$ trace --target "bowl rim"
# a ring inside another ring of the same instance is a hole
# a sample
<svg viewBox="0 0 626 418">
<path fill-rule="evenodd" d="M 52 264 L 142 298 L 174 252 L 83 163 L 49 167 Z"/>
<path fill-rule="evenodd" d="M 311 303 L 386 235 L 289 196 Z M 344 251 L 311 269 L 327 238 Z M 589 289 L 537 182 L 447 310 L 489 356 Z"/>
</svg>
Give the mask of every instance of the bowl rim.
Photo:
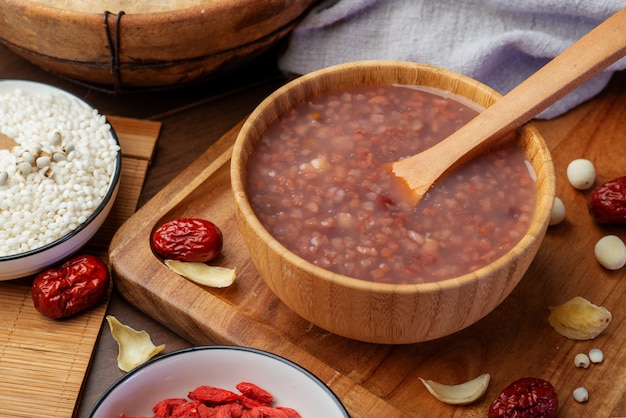
<svg viewBox="0 0 626 418">
<path fill-rule="evenodd" d="M 115 194 L 121 178 L 122 160 L 122 153 L 120 148 L 117 153 L 115 160 L 115 168 L 113 173 L 106 193 L 102 200 L 86 220 L 75 229 L 63 236 L 45 245 L 30 250 L 26 252 L 4 256 L 0 256 L 0 263 L 22 259 L 28 257 L 44 252 L 65 242 L 71 239 L 85 229 L 94 219 L 98 217 L 108 204 L 113 195 Z M 17 88 L 25 87 L 35 89 L 44 92 L 48 91 L 62 94 L 78 100 L 96 111 L 95 107 L 86 101 L 62 89 L 48 84 L 32 81 L 13 79 L 2 79 L 0 82 L 0 93 L 2 93 L 3 87 L 13 84 Z M 118 136 L 108 119 L 103 115 L 110 128 L 111 134 L 119 148 L 121 145 Z"/>
<path fill-rule="evenodd" d="M 518 243 L 496 260 L 478 269 L 459 276 L 425 283 L 404 283 L 398 284 L 373 282 L 333 272 L 310 262 L 291 251 L 270 234 L 255 214 L 245 191 L 246 182 L 243 177 L 247 170 L 242 161 L 242 156 L 246 155 L 246 163 L 248 158 L 243 145 L 245 135 L 251 131 L 255 131 L 255 122 L 263 115 L 270 104 L 281 102 L 281 98 L 287 91 L 301 89 L 303 85 L 320 76 L 332 76 L 354 68 L 369 70 L 382 67 L 421 71 L 435 72 L 448 77 L 452 77 L 473 85 L 487 93 L 496 100 L 503 95 L 490 87 L 464 74 L 432 65 L 407 61 L 385 60 L 363 60 L 343 63 L 324 68 L 299 76 L 277 89 L 262 101 L 249 116 L 239 132 L 233 148 L 231 163 L 231 182 L 234 198 L 239 209 L 250 225 L 274 252 L 285 255 L 307 273 L 323 280 L 333 283 L 339 282 L 343 286 L 354 289 L 367 290 L 375 289 L 379 293 L 393 294 L 435 293 L 450 288 L 457 288 L 469 284 L 489 272 L 504 269 L 513 256 L 515 260 L 533 245 L 533 241 L 547 229 L 550 214 L 548 210 L 542 213 L 536 210 L 541 201 L 552 197 L 552 202 L 547 202 L 551 207 L 555 193 L 555 184 L 546 184 L 543 194 L 537 193 L 537 199 L 529 228 Z M 524 133 L 540 138 L 539 145 L 544 151 L 543 166 L 546 178 L 554 178 L 555 174 L 549 149 L 536 127 L 529 123 L 520 128 L 518 138 Z M 467 100 L 472 100 L 462 95 Z"/>
<path fill-rule="evenodd" d="M 138 12 L 131 12 L 112 10 L 109 12 L 114 15 L 120 13 L 124 13 L 125 17 L 143 23 L 157 23 L 166 20 L 170 21 L 176 19 L 182 18 L 187 19 L 194 19 L 201 18 L 214 10 L 223 10 L 226 6 L 244 7 L 250 5 L 250 0 L 214 0 L 208 1 L 206 0 L 202 3 L 196 3 L 183 7 L 167 10 L 146 11 Z M 80 10 L 65 9 L 56 5 L 39 1 L 7 0 L 11 3 L 25 9 L 31 9 L 43 13 L 47 12 L 61 20 L 69 18 L 76 19 L 84 18 L 101 20 L 105 9 L 88 12 Z M 307 0 L 310 4 L 306 7 L 311 7 L 315 0 Z"/>
<path fill-rule="evenodd" d="M 346 418 L 349 418 L 348 411 L 337 395 L 319 378 L 311 372 L 302 366 L 282 356 L 263 350 L 251 347 L 223 345 L 210 345 L 206 346 L 196 346 L 177 350 L 157 356 L 138 366 L 117 379 L 107 388 L 90 409 L 88 414 L 88 418 L 93 417 L 97 410 L 111 393 L 127 380 L 142 370 L 155 365 L 163 361 L 167 361 L 172 358 L 192 352 L 205 351 L 218 351 L 222 350 L 231 351 L 242 351 L 253 354 L 268 357 L 278 361 L 292 368 L 306 376 L 323 390 Z"/>
</svg>

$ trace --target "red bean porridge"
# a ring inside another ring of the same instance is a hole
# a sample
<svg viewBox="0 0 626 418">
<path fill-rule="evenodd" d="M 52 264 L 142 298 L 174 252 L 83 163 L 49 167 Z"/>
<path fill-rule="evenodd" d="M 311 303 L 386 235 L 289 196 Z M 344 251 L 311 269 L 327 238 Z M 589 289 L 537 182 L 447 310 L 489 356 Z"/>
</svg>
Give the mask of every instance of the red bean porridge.
<svg viewBox="0 0 626 418">
<path fill-rule="evenodd" d="M 476 110 L 460 101 L 410 86 L 369 86 L 321 95 L 287 112 L 274 122 L 257 145 L 248 165 L 248 191 L 253 209 L 263 225 L 283 245 L 304 259 L 336 273 L 375 282 L 406 283 L 432 282 L 465 274 L 493 262 L 518 243 L 529 227 L 535 206 L 536 192 L 534 178 L 520 146 L 511 141 L 478 157 L 439 180 L 417 205 L 410 198 L 410 191 L 404 182 L 393 175 L 389 163 L 428 148 L 450 134 L 476 115 Z"/>
</svg>

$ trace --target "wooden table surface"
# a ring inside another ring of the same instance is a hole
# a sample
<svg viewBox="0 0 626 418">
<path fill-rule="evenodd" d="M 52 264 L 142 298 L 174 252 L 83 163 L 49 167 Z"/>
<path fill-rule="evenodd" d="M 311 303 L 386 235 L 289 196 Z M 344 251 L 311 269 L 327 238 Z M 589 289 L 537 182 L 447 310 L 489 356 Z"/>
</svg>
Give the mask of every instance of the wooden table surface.
<svg viewBox="0 0 626 418">
<path fill-rule="evenodd" d="M 116 96 L 81 86 L 47 73 L 23 60 L 0 46 L 0 79 L 24 79 L 47 83 L 66 90 L 86 100 L 105 114 L 158 121 L 163 124 L 151 167 L 148 172 L 139 205 L 144 204 L 179 173 L 253 109 L 261 100 L 285 81 L 275 67 L 274 51 L 254 62 L 244 69 L 219 80 L 211 81 L 195 86 L 160 92 L 127 93 Z M 116 358 L 118 349 L 109 332 L 108 326 L 103 323 L 89 373 L 85 380 L 83 391 L 76 413 L 76 417 L 85 417 L 95 401 L 113 382 L 123 374 L 117 367 Z M 540 121 L 537 125 L 551 147 L 566 141 L 574 121 L 584 117 L 593 106 L 600 105 L 608 107 L 626 101 L 626 72 L 616 74 L 609 86 L 601 95 L 565 116 L 551 121 Z M 113 290 L 108 312 L 134 328 L 147 330 L 156 344 L 166 344 L 166 353 L 192 345 L 130 305 Z M 623 132 L 626 120 L 603 120 L 614 127 L 614 133 Z M 625 143 L 623 134 L 617 140 Z"/>
<path fill-rule="evenodd" d="M 152 164 L 148 172 L 139 204 L 143 204 L 245 116 L 266 96 L 283 83 L 284 79 L 276 69 L 271 53 L 250 64 L 247 68 L 226 78 L 176 90 L 156 92 L 128 93 L 117 96 L 87 88 L 45 72 L 0 46 L 0 79 L 21 79 L 42 82 L 61 88 L 82 98 L 107 115 L 111 115 L 159 121 L 162 127 L 155 151 Z M 118 369 L 116 359 L 118 348 L 105 322 L 102 327 L 92 363 L 76 413 L 76 417 L 85 417 L 99 396 L 118 378 L 124 374 Z M 125 302 L 117 292 L 113 292 L 107 312 L 136 329 L 145 329 L 157 344 L 166 344 L 166 353 L 192 345 Z"/>
</svg>

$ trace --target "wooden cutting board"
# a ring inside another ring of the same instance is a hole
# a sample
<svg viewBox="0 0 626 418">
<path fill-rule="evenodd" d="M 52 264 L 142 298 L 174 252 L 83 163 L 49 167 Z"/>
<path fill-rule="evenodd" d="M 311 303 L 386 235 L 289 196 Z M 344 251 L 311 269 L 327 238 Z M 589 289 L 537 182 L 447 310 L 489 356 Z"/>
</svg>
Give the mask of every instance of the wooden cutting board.
<svg viewBox="0 0 626 418">
<path fill-rule="evenodd" d="M 353 417 L 484 417 L 491 402 L 503 388 L 516 379 L 526 376 L 543 378 L 553 383 L 559 395 L 561 416 L 626 416 L 626 335 L 626 291 L 625 270 L 610 273 L 599 266 L 593 255 L 593 245 L 603 234 L 614 233 L 626 240 L 624 228 L 599 228 L 592 221 L 586 209 L 587 192 L 576 191 L 566 181 L 565 170 L 570 160 L 582 157 L 592 159 L 598 170 L 597 183 L 626 174 L 623 123 L 626 118 L 626 92 L 623 81 L 617 88 L 609 89 L 600 97 L 556 120 L 537 123 L 553 153 L 557 174 L 557 191 L 568 209 L 565 223 L 550 228 L 539 252 L 526 275 L 511 295 L 492 313 L 474 325 L 453 335 L 433 341 L 407 345 L 382 345 L 363 343 L 336 336 L 314 326 L 296 315 L 278 300 L 258 276 L 238 231 L 229 183 L 229 157 L 240 125 L 229 132 L 125 223 L 115 236 L 109 252 L 119 290 L 128 301 L 164 325 L 198 345 L 216 343 L 249 346 L 274 352 L 300 364 L 318 376 L 339 396 Z M 228 289 L 211 289 L 196 285 L 171 272 L 152 253 L 149 242 L 151 231 L 164 221 L 183 216 L 203 217 L 212 220 L 223 230 L 225 239 L 224 254 L 218 264 L 237 268 L 239 278 Z M 604 333 L 592 341 L 571 341 L 557 334 L 547 322 L 548 307 L 563 303 L 575 296 L 582 296 L 613 311 L 613 322 Z M 452 406 L 439 402 L 427 392 L 418 377 L 455 385 L 483 373 L 491 373 L 492 381 L 484 398 L 469 406 Z M 605 362 L 585 370 L 574 368 L 574 355 L 599 347 L 605 352 Z M 590 391 L 590 401 L 580 405 L 572 399 L 571 391 L 583 384 Z"/>
<path fill-rule="evenodd" d="M 33 308 L 30 289 L 32 277 L 18 280 L 0 282 L 0 416 L 23 417 L 52 417 L 67 418 L 72 417 L 108 303 L 108 298 L 92 310 L 65 320 L 52 320 L 43 316 Z M 121 183 L 117 198 L 110 214 L 102 227 L 82 251 L 107 258 L 108 245 L 115 232 L 135 211 L 145 176 L 159 133 L 161 124 L 156 122 L 115 117 L 108 117 L 118 136 L 121 144 L 123 157 Z"/>
</svg>

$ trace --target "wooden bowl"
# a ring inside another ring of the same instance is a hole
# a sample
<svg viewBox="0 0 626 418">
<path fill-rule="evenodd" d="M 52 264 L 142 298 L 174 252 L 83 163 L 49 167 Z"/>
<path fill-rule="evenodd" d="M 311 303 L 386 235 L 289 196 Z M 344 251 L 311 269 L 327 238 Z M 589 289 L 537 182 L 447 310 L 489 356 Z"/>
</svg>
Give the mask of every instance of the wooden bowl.
<svg viewBox="0 0 626 418">
<path fill-rule="evenodd" d="M 402 62 L 371 61 L 344 64 L 321 70 L 301 77 L 279 89 L 258 106 L 241 129 L 234 147 L 231 165 L 231 178 L 237 217 L 241 232 L 259 273 L 276 295 L 291 309 L 315 325 L 342 336 L 366 342 L 399 344 L 427 341 L 448 335 L 467 327 L 487 315 L 507 297 L 523 276 L 534 257 L 546 232 L 555 194 L 555 175 L 550 153 L 538 131 L 530 123 L 518 131 L 518 138 L 536 174 L 537 203 L 530 228 L 518 244 L 494 262 L 469 274 L 433 283 L 413 284 L 394 284 L 374 283 L 333 273 L 306 261 L 290 252 L 263 227 L 252 208 L 246 192 L 247 164 L 257 142 L 277 116 L 313 95 L 342 87 L 393 83 L 430 86 L 460 95 L 483 107 L 488 107 L 501 97 L 497 92 L 474 80 L 453 72 L 425 65 Z"/>
<path fill-rule="evenodd" d="M 256 1 L 250 0 L 178 0 L 166 2 L 107 0 L 62 1 L 38 0 L 0 0 L 0 41 L 12 51 L 48 71 L 82 82 L 117 90 L 164 87 L 183 84 L 222 74 L 247 62 L 276 43 L 288 33 L 302 14 L 313 4 L 314 0 L 287 1 L 283 0 Z"/>
</svg>

